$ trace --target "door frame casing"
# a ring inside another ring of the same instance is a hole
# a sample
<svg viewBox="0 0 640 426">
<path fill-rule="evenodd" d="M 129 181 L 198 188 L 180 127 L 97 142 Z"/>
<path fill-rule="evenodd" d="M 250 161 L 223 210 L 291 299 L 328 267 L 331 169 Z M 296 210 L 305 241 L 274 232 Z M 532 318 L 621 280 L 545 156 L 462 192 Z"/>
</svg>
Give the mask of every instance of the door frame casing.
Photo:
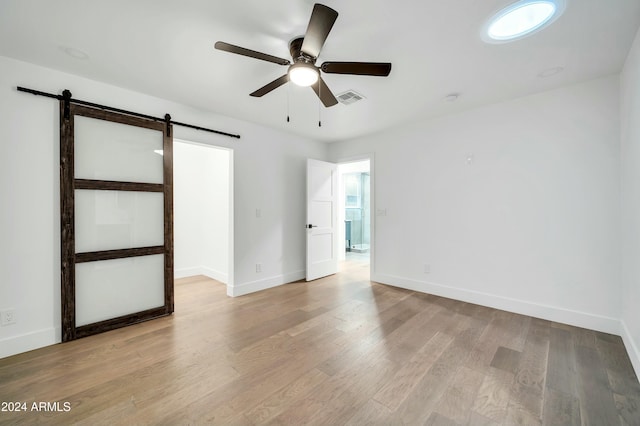
<svg viewBox="0 0 640 426">
<path fill-rule="evenodd" d="M 228 193 L 228 244 L 227 248 L 228 252 L 227 273 L 226 292 L 228 296 L 233 297 L 232 291 L 234 286 L 234 168 L 234 149 L 223 145 L 216 145 L 212 143 L 206 143 L 180 138 L 174 138 L 173 142 L 187 145 L 191 145 L 220 150 L 222 150 L 228 153 L 228 171 L 227 175 Z"/>
<path fill-rule="evenodd" d="M 369 160 L 370 186 L 370 246 L 369 250 L 370 258 L 369 265 L 370 275 L 370 279 L 374 281 L 376 260 L 375 253 L 375 238 L 376 220 L 377 212 L 375 198 L 375 157 L 374 153 L 367 153 L 363 154 L 339 158 L 335 163 L 340 165 Z M 344 240 L 337 238 L 336 250 L 344 250 Z"/>
</svg>

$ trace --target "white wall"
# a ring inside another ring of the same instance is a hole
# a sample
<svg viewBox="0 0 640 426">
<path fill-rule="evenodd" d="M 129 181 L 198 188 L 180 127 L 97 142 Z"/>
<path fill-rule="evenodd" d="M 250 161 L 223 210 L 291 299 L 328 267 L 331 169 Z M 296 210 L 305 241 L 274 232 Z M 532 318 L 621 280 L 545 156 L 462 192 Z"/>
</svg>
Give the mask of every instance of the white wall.
<svg viewBox="0 0 640 426">
<path fill-rule="evenodd" d="M 634 42 L 621 75 L 621 128 L 622 188 L 622 255 L 623 259 L 622 272 L 623 287 L 622 292 L 623 307 L 622 318 L 623 330 L 622 335 L 637 374 L 640 375 L 640 223 L 640 83 L 638 79 L 640 75 L 640 32 Z"/>
<path fill-rule="evenodd" d="M 170 113 L 175 120 L 241 134 L 240 140 L 180 127 L 174 128 L 174 137 L 233 149 L 233 167 L 234 179 L 233 198 L 235 214 L 231 221 L 234 231 L 234 270 L 230 272 L 228 293 L 237 295 L 290 281 L 304 277 L 305 170 L 307 157 L 326 159 L 327 145 L 259 126 L 135 92 L 6 58 L 0 57 L 0 126 L 3 132 L 0 160 L 0 242 L 0 309 L 15 308 L 17 324 L 0 328 L 0 357 L 55 343 L 60 341 L 60 326 L 59 150 L 58 104 L 53 100 L 18 92 L 15 86 L 24 86 L 48 92 L 59 92 L 67 87 L 78 98 L 157 116 Z M 255 263 L 262 263 L 262 273 L 255 273 Z M 255 208 L 261 208 L 262 216 L 256 219 Z"/>
<path fill-rule="evenodd" d="M 386 216 L 375 216 L 375 243 L 376 263 L 371 278 L 377 281 L 599 330 L 618 333 L 621 301 L 619 289 L 620 283 L 619 96 L 617 75 L 489 106 L 429 121 L 411 124 L 378 134 L 330 146 L 330 157 L 334 160 L 375 151 L 375 205 L 371 210 L 386 209 Z M 424 274 L 424 264 L 430 265 L 430 273 Z"/>
<path fill-rule="evenodd" d="M 174 140 L 174 265 L 175 277 L 179 278 L 196 275 L 204 275 L 224 283 L 228 283 L 229 257 L 229 235 L 230 225 L 229 220 L 230 150 Z"/>
</svg>

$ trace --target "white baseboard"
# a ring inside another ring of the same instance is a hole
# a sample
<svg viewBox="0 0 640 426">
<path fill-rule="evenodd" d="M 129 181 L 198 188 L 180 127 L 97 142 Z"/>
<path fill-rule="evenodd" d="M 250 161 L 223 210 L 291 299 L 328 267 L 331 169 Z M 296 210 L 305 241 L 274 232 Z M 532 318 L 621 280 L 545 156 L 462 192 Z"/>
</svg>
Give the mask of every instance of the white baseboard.
<svg viewBox="0 0 640 426">
<path fill-rule="evenodd" d="M 228 282 L 228 274 L 206 267 L 202 266 L 202 275 L 204 275 L 208 277 L 221 282 L 222 283 L 227 284 Z"/>
<path fill-rule="evenodd" d="M 620 324 L 620 334 L 624 343 L 626 349 L 637 377 L 640 377 L 640 351 L 637 344 L 639 342 L 635 342 L 626 325 L 625 321 L 621 319 Z"/>
<path fill-rule="evenodd" d="M 227 295 L 234 297 L 240 296 L 274 287 L 288 283 L 294 282 L 305 278 L 305 270 L 288 273 L 267 278 L 250 282 L 238 284 L 233 286 L 227 285 Z"/>
<path fill-rule="evenodd" d="M 198 275 L 202 275 L 202 267 L 198 266 L 193 267 L 183 268 L 178 269 L 174 269 L 174 278 L 177 279 L 189 277 Z"/>
<path fill-rule="evenodd" d="M 177 279 L 189 277 L 199 275 L 203 275 L 221 282 L 227 285 L 228 281 L 228 274 L 221 272 L 205 266 L 197 266 L 193 267 L 176 269 L 174 271 L 174 278 Z"/>
<path fill-rule="evenodd" d="M 17 336 L 10 337 L 0 340 L 0 358 L 3 358 L 51 345 L 61 342 L 61 337 L 60 328 L 53 327 L 46 329 L 37 331 Z"/>
<path fill-rule="evenodd" d="M 515 313 L 589 329 L 602 332 L 618 335 L 620 334 L 620 321 L 614 318 L 572 310 L 556 306 L 545 305 L 517 299 L 469 290 L 431 282 L 421 281 L 385 274 L 376 274 L 372 276 L 372 281 L 403 288 L 494 308 Z"/>
</svg>

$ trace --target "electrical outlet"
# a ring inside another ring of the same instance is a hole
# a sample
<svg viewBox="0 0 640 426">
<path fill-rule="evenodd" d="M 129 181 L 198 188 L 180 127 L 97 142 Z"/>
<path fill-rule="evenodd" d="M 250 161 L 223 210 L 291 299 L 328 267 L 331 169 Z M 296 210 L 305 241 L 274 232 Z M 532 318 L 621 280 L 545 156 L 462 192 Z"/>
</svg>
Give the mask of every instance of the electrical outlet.
<svg viewBox="0 0 640 426">
<path fill-rule="evenodd" d="M 257 208 L 256 211 L 256 218 L 261 218 L 261 209 Z"/>
<path fill-rule="evenodd" d="M 259 263 L 257 263 L 256 266 L 256 273 L 258 273 L 262 272 L 262 265 Z"/>
<path fill-rule="evenodd" d="M 0 311 L 0 321 L 2 326 L 4 326 L 11 325 L 16 323 L 15 312 L 13 309 L 10 309 L 6 310 Z"/>
<path fill-rule="evenodd" d="M 423 269 L 425 274 L 429 274 L 430 272 L 430 265 L 428 264 L 424 264 L 424 269 Z"/>
</svg>

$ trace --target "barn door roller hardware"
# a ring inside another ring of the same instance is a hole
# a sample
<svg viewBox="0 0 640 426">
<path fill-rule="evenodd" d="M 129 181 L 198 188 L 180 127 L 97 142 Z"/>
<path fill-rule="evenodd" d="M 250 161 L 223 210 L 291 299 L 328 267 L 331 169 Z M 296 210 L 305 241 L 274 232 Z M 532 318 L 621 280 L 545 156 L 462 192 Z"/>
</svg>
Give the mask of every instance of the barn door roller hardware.
<svg viewBox="0 0 640 426">
<path fill-rule="evenodd" d="M 157 117 L 112 107 L 72 98 L 71 92 L 65 89 L 62 95 L 53 94 L 18 86 L 16 90 L 23 92 L 30 93 L 34 95 L 42 96 L 64 101 L 64 118 L 69 119 L 70 104 L 72 103 L 96 108 L 100 109 L 143 118 L 156 121 L 165 122 L 168 129 L 170 124 L 208 132 L 239 139 L 240 135 L 220 131 L 171 120 L 171 116 L 167 114 L 163 117 Z"/>
</svg>

